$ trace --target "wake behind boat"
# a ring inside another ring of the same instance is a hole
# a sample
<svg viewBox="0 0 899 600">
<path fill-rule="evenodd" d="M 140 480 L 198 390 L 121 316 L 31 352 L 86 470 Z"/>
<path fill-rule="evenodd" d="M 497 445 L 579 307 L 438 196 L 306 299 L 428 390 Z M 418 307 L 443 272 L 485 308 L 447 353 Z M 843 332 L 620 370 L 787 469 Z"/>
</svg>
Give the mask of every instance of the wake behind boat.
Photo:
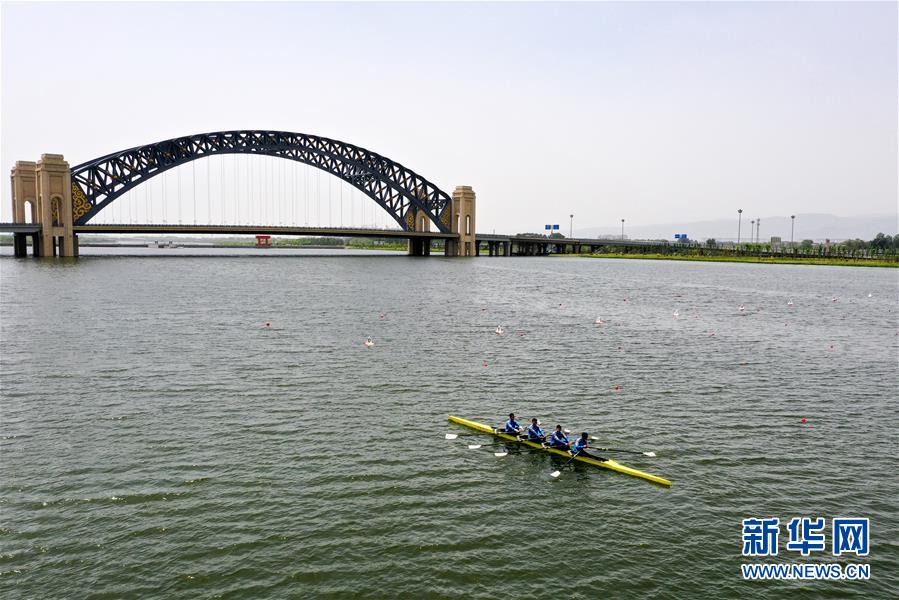
<svg viewBox="0 0 899 600">
<path fill-rule="evenodd" d="M 650 481 L 670 488 L 672 482 L 664 478 L 629 467 L 611 459 L 602 461 L 590 457 L 578 456 L 571 457 L 569 453 L 558 449 L 545 447 L 538 443 L 525 440 L 520 440 L 515 436 L 496 431 L 492 426 L 455 416 L 449 414 L 448 419 L 452 422 L 465 426 L 483 433 L 490 434 L 507 441 L 510 441 L 549 453 L 554 454 L 580 462 L 608 469 Z"/>
</svg>

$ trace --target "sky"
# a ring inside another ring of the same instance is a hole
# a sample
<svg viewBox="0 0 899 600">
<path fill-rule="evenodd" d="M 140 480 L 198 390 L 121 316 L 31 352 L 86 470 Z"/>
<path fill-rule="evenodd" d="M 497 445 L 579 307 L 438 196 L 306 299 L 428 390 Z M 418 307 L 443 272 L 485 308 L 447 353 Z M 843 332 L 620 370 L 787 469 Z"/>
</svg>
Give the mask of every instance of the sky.
<svg viewBox="0 0 899 600">
<path fill-rule="evenodd" d="M 477 195 L 477 231 L 509 233 L 542 230 L 544 223 L 574 223 L 574 229 L 658 223 L 735 218 L 737 208 L 762 217 L 814 212 L 851 216 L 897 213 L 897 4 L 849 2 L 579 3 L 3 3 L 0 7 L 0 156 L 4 169 L 47 153 L 62 153 L 73 165 L 117 150 L 188 134 L 231 129 L 274 129 L 320 135 L 356 144 L 399 162 L 451 193 L 456 185 L 472 185 Z M 264 191 L 246 197 L 225 178 L 241 164 L 197 164 L 187 176 L 202 221 L 234 219 L 239 206 L 263 201 Z M 174 199 L 170 180 L 122 202 L 115 220 L 160 218 L 159 198 L 168 188 L 167 203 Z M 312 186 L 309 172 L 288 168 L 281 180 L 307 178 L 304 191 L 327 185 L 333 204 L 338 181 Z M 303 210 L 288 205 L 299 184 L 281 190 L 281 208 L 288 217 Z M 3 185 L 0 220 L 10 221 L 10 189 Z M 261 179 L 266 165 L 243 165 Z"/>
</svg>

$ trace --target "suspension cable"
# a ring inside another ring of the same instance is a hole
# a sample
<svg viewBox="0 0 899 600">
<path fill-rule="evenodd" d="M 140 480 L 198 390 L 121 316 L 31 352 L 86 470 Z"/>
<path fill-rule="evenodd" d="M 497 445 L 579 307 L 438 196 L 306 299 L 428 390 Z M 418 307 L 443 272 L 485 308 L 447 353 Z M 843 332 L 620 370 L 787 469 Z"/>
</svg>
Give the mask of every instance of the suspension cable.
<svg viewBox="0 0 899 600">
<path fill-rule="evenodd" d="M 220 186 L 219 201 L 223 208 L 223 213 L 226 209 L 227 205 L 227 197 L 225 191 L 225 176 L 224 172 L 225 168 L 224 163 L 224 156 L 222 153 L 220 163 Z"/>
<path fill-rule="evenodd" d="M 162 177 L 162 188 L 163 208 L 162 212 L 163 224 L 167 224 L 167 171 L 164 171 Z"/>
</svg>

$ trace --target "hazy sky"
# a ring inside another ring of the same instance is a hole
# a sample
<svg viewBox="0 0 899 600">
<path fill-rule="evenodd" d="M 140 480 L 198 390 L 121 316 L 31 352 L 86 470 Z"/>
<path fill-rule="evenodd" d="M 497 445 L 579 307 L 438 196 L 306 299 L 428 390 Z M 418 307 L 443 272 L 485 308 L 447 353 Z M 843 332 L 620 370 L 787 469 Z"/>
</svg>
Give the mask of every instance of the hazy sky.
<svg viewBox="0 0 899 600">
<path fill-rule="evenodd" d="M 451 192 L 455 185 L 473 185 L 478 197 L 478 231 L 532 231 L 575 214 L 575 227 L 614 226 L 622 217 L 635 225 L 729 217 L 740 207 L 761 216 L 816 212 L 850 215 L 897 212 L 897 3 L 669 3 L 438 4 L 184 3 L 2 4 L 2 88 L 0 153 L 5 170 L 17 160 L 36 160 L 41 153 L 62 153 L 73 164 L 124 148 L 187 134 L 228 129 L 276 129 L 323 135 L 360 145 L 398 161 Z M 9 189 L 4 185 L 0 219 L 10 220 Z"/>
</svg>

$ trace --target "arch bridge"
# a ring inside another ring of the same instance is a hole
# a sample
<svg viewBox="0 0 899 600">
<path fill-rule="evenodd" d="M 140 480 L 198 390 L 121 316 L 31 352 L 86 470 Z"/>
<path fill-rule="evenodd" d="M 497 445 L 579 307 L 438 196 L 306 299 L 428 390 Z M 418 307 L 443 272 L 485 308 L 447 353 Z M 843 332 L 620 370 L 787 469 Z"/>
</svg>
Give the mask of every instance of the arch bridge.
<svg viewBox="0 0 899 600">
<path fill-rule="evenodd" d="M 125 193 L 164 172 L 195 160 L 219 154 L 250 154 L 272 156 L 295 161 L 317 168 L 354 186 L 388 213 L 408 235 L 411 254 L 428 254 L 431 226 L 437 229 L 433 237 L 446 239 L 446 254 L 450 256 L 473 256 L 476 252 L 475 229 L 475 194 L 469 186 L 458 186 L 450 196 L 427 179 L 399 163 L 366 149 L 348 143 L 313 135 L 279 131 L 238 130 L 199 134 L 161 141 L 116 152 L 70 167 L 61 154 L 44 154 L 38 162 L 18 161 L 12 171 L 12 211 L 14 224 L 25 224 L 30 219 L 37 227 L 33 233 L 16 233 L 16 255 L 25 252 L 25 235 L 33 235 L 35 253 L 44 256 L 77 256 L 77 232 L 91 232 L 90 220 Z M 133 233 L 140 233 L 140 226 L 135 226 Z M 120 232 L 131 233 L 124 225 Z"/>
</svg>

